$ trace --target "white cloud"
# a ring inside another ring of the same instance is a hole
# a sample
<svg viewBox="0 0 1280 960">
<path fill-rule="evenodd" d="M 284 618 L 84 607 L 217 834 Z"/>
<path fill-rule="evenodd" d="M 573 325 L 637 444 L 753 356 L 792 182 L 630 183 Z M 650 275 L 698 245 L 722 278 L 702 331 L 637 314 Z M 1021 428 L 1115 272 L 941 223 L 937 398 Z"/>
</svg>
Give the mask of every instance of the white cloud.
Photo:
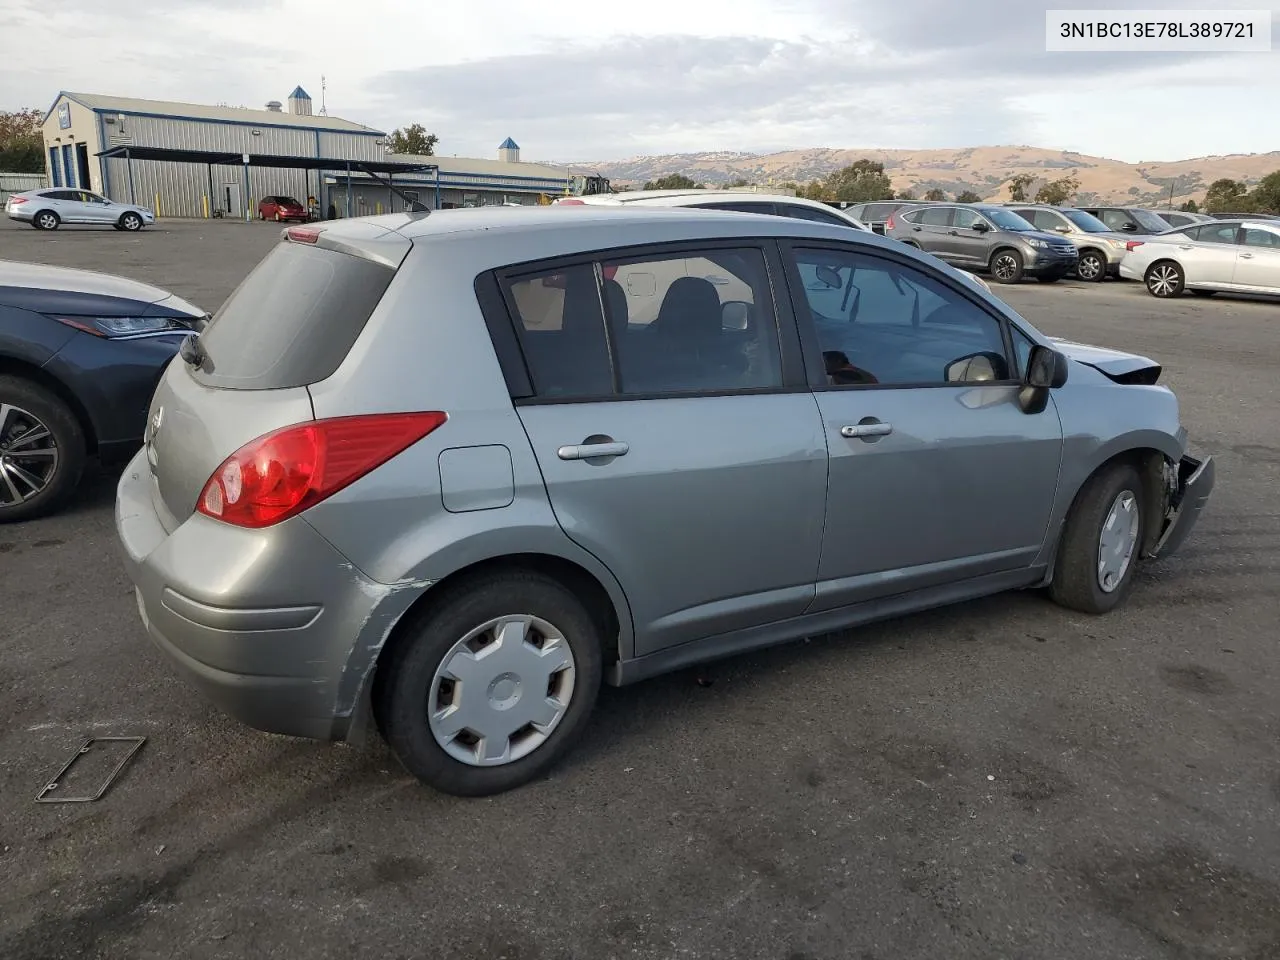
<svg viewBox="0 0 1280 960">
<path fill-rule="evenodd" d="M 695 150 L 765 150 L 809 146 L 916 148 L 1034 142 L 1132 161 L 1274 149 L 1273 131 L 1257 119 L 1268 115 L 1270 94 L 1280 83 L 1280 59 L 1273 55 L 1045 54 L 1044 12 L 1051 0 L 742 0 L 730 4 L 682 0 L 654 0 L 642 7 L 549 0 L 410 5 L 398 0 L 135 0 L 129 5 L 99 0 L 9 0 L 0 14 L 0 34 L 20 34 L 0 62 L 0 107 L 47 106 L 60 89 L 208 103 L 222 101 L 256 107 L 303 84 L 320 106 L 320 75 L 327 76 L 329 113 L 387 129 L 419 120 L 441 135 L 441 152 L 489 156 L 504 136 L 516 137 L 527 159 L 593 159 Z M 1121 6 L 1117 1 L 1075 0 L 1069 6 Z M 1194 0 L 1162 0 L 1161 6 L 1204 6 Z"/>
</svg>

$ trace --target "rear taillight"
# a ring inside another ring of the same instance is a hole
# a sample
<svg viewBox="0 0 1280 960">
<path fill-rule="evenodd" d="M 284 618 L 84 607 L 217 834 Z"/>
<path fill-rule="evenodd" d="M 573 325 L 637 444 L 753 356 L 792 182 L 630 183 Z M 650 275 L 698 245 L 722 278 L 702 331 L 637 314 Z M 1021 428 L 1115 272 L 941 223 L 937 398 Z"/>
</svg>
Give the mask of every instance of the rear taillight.
<svg viewBox="0 0 1280 960">
<path fill-rule="evenodd" d="M 893 229 L 895 224 L 894 218 L 892 214 L 887 216 L 887 217 L 884 223 L 884 228 L 886 232 Z"/>
<path fill-rule="evenodd" d="M 1131 240 L 1125 242 L 1126 251 L 1131 252 L 1139 246 L 1143 245 L 1144 241 L 1136 240 Z"/>
<path fill-rule="evenodd" d="M 196 508 L 200 513 L 238 527 L 259 528 L 278 523 L 317 504 L 377 468 L 445 423 L 448 414 L 436 411 L 358 416 L 320 420 L 290 426 L 259 437 L 237 450 L 218 467 L 203 488 Z"/>
<path fill-rule="evenodd" d="M 586 205 L 584 200 L 572 198 L 562 198 L 555 201 L 556 205 Z"/>
<path fill-rule="evenodd" d="M 27 202 L 28 198 L 14 195 L 8 198 L 9 203 L 14 206 Z"/>
</svg>

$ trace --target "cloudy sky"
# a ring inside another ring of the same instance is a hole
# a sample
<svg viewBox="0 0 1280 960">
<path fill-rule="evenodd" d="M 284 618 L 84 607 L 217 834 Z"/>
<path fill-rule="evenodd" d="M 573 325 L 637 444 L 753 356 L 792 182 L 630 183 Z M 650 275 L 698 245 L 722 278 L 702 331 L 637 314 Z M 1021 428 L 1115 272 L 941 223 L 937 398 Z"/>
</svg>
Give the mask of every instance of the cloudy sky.
<svg viewBox="0 0 1280 960">
<path fill-rule="evenodd" d="M 1276 91 L 1280 89 L 1280 2 L 1256 0 L 1238 6 L 1273 10 L 1274 52 L 1233 54 L 1045 53 L 1046 8 L 1204 8 L 1212 4 L 1179 0 L 810 0 L 660 0 L 623 4 L 577 0 L 484 0 L 428 4 L 388 0 L 5 0 L 0 3 L 0 37 L 10 37 L 0 62 L 0 107 L 49 106 L 59 89 L 149 98 L 258 107 L 302 84 L 320 105 L 320 75 L 326 76 L 328 113 L 384 129 L 419 121 L 441 136 L 439 153 L 489 157 L 508 134 L 520 142 L 524 160 L 597 160 L 701 150 L 764 151 L 814 146 L 912 148 L 1028 143 L 1135 161 L 1276 150 Z"/>
</svg>

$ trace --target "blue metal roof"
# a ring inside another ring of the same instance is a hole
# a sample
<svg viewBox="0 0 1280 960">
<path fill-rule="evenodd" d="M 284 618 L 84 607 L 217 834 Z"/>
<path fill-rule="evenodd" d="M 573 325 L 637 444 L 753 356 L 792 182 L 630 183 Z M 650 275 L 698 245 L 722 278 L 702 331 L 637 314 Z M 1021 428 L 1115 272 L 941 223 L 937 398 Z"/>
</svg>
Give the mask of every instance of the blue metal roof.
<svg viewBox="0 0 1280 960">
<path fill-rule="evenodd" d="M 508 149 L 519 149 L 518 144 L 510 137 L 508 137 L 500 144 L 499 149 L 507 150 Z"/>
<path fill-rule="evenodd" d="M 294 91 L 289 95 L 289 99 L 308 100 L 312 99 L 300 85 L 295 87 Z"/>
</svg>

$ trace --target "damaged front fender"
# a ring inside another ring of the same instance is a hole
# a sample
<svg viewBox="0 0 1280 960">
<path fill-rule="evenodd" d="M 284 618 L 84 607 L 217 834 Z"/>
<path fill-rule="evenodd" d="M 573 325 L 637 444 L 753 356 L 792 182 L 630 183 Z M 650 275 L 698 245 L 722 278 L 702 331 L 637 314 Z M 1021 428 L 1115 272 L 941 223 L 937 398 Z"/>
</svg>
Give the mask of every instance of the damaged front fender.
<svg viewBox="0 0 1280 960">
<path fill-rule="evenodd" d="M 1200 514 L 1207 503 L 1214 486 L 1216 477 L 1216 465 L 1212 456 L 1201 460 L 1184 455 L 1175 466 L 1169 461 L 1165 461 L 1165 498 L 1161 531 L 1146 555 L 1146 559 L 1162 559 L 1172 555 L 1178 550 L 1197 523 Z"/>
</svg>

